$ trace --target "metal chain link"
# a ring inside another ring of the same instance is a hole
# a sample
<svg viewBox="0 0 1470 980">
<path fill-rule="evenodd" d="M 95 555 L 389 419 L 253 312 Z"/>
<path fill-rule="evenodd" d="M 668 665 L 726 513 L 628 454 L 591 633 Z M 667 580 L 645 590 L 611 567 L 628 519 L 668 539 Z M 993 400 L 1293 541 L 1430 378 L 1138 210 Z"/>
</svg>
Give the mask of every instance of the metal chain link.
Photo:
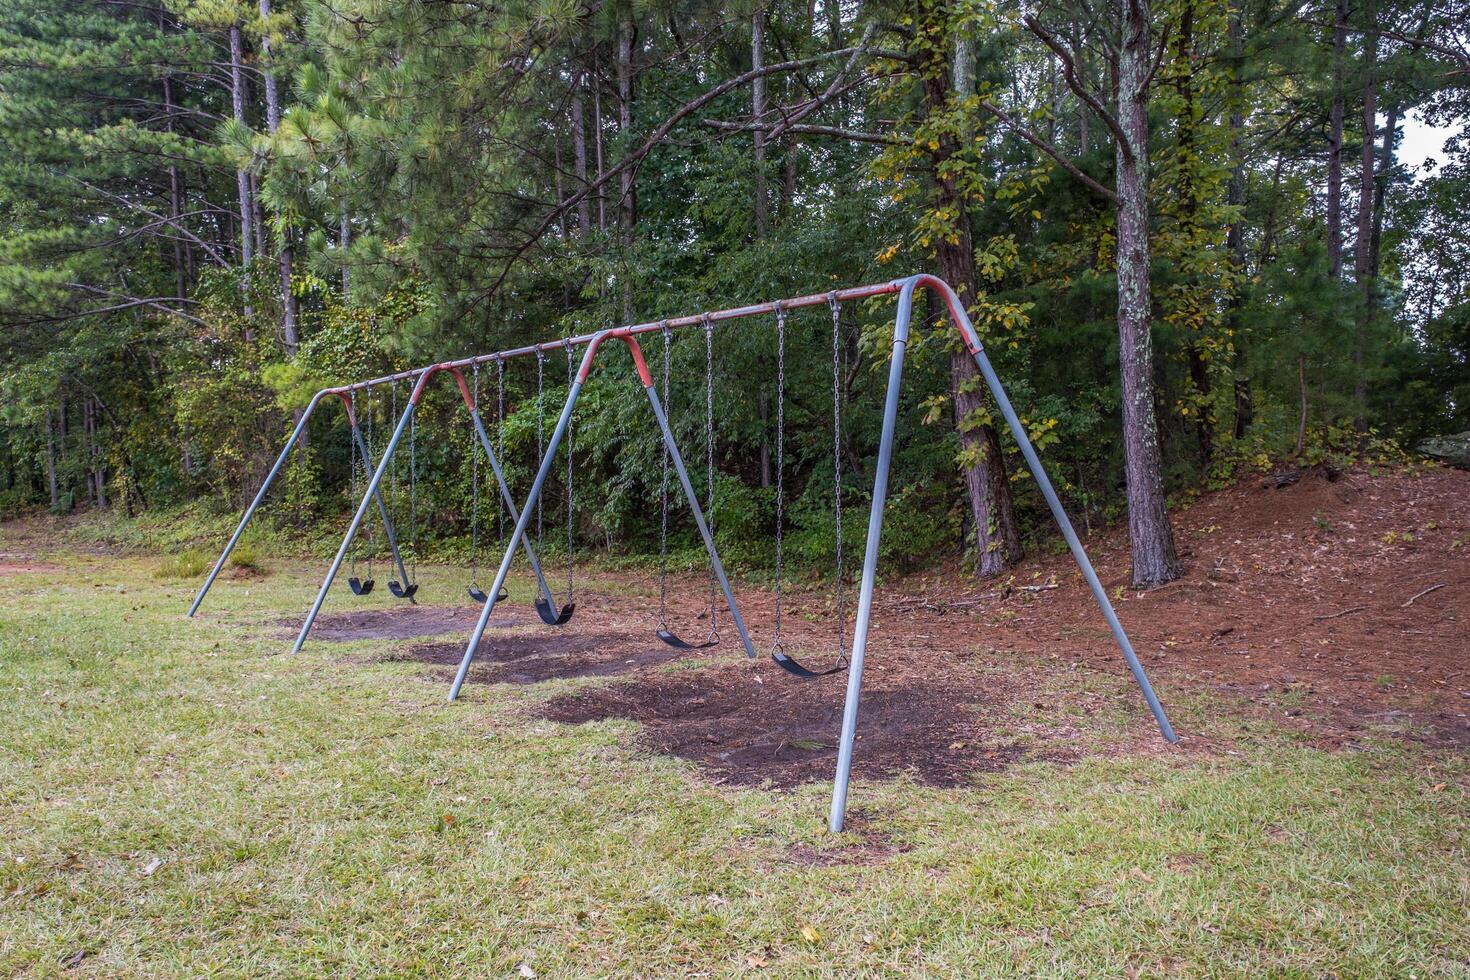
<svg viewBox="0 0 1470 980">
<path fill-rule="evenodd" d="M 351 443 L 350 458 L 352 462 L 350 473 L 350 490 L 355 507 L 360 499 L 358 491 L 359 485 L 359 454 L 355 436 L 350 435 Z M 351 417 L 353 428 L 357 423 L 357 392 L 354 388 L 350 395 L 349 402 L 349 413 Z M 354 548 L 349 557 L 349 572 L 352 577 L 356 578 L 357 554 L 358 548 Z M 297 455 L 299 460 L 301 452 L 298 445 Z M 298 472 L 304 474 L 304 470 L 298 468 Z"/>
<path fill-rule="evenodd" d="M 537 367 L 537 386 L 536 407 L 537 429 L 537 466 L 539 470 L 544 454 L 544 370 L 545 356 L 543 351 L 538 347 L 536 351 Z M 542 495 L 538 493 L 536 502 L 537 550 L 543 549 L 544 529 Z"/>
<path fill-rule="evenodd" d="M 777 326 L 777 405 L 776 434 L 776 519 L 775 542 L 775 603 L 772 651 L 783 651 L 782 629 L 784 564 L 783 538 L 784 534 L 784 408 L 786 312 L 778 301 L 775 306 Z"/>
<path fill-rule="evenodd" d="M 574 565 L 573 560 L 574 526 L 573 434 L 572 415 L 568 414 L 565 433 L 566 453 L 566 495 L 567 603 L 574 603 Z M 568 397 L 575 378 L 576 369 L 572 344 L 568 337 L 562 341 L 566 353 L 567 369 Z"/>
<path fill-rule="evenodd" d="M 473 379 L 472 404 L 469 432 L 472 462 L 472 523 L 471 566 L 471 587 L 478 587 L 478 579 L 479 481 L 478 475 L 480 448 L 475 427 L 474 418 L 477 411 L 480 394 L 480 366 L 477 361 L 472 368 Z"/>
<path fill-rule="evenodd" d="M 660 437 L 661 455 L 660 510 L 660 580 L 658 626 L 659 630 L 666 630 L 668 562 L 668 488 L 670 457 L 667 443 Z M 662 401 L 666 418 L 669 411 L 669 394 L 671 370 L 671 329 L 666 319 L 660 323 L 663 346 L 662 369 Z"/>
<path fill-rule="evenodd" d="M 502 358 L 497 357 L 495 362 L 497 371 L 497 412 L 496 416 L 497 454 L 504 467 L 505 454 L 504 431 L 504 363 Z M 497 492 L 496 496 L 497 504 L 497 532 L 499 547 L 503 550 L 505 537 L 504 527 L 505 507 L 501 494 Z"/>
<path fill-rule="evenodd" d="M 714 492 L 715 488 L 714 474 L 715 466 L 714 422 L 713 323 L 708 313 L 703 313 L 702 318 L 705 340 L 706 366 L 706 415 L 705 419 L 707 487 L 706 522 L 712 544 L 715 538 L 714 508 L 715 504 Z M 712 560 L 710 566 L 709 595 L 710 639 L 718 639 L 718 618 L 717 583 Z"/>
<path fill-rule="evenodd" d="M 416 432 L 417 416 L 416 407 L 410 403 L 410 472 L 409 476 L 410 514 L 410 524 L 412 551 L 412 578 L 415 583 L 418 577 L 419 545 L 416 499 L 417 470 L 416 459 Z M 412 583 L 404 583 L 407 588 Z"/>
<path fill-rule="evenodd" d="M 834 291 L 828 295 L 828 300 L 832 315 L 833 373 L 834 518 L 835 532 L 835 601 L 837 616 L 838 657 L 845 660 L 846 625 L 845 592 L 843 581 L 844 567 L 842 513 L 842 486 L 841 453 L 842 448 L 840 391 L 841 375 L 841 351 L 840 336 L 841 302 Z"/>
</svg>

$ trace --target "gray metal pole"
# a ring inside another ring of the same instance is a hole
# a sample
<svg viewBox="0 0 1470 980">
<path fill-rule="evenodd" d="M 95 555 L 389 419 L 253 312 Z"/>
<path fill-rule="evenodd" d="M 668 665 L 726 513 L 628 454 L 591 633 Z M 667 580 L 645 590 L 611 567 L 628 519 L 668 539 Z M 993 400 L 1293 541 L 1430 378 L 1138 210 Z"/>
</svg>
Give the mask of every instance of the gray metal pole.
<svg viewBox="0 0 1470 980">
<path fill-rule="evenodd" d="M 392 459 L 398 444 L 416 408 L 417 397 L 424 383 L 422 376 L 379 462 L 371 477 L 351 523 L 298 635 L 291 652 L 299 652 L 341 566 L 371 502 Z"/>
<path fill-rule="evenodd" d="M 754 660 L 756 653 L 724 569 L 681 456 L 669 427 L 665 412 L 654 387 L 650 385 L 645 388 L 661 431 L 665 443 L 691 508 L 694 519 L 706 546 L 713 570 L 725 597 L 729 609 L 749 658 Z"/>
<path fill-rule="evenodd" d="M 1179 739 L 1089 559 L 1033 446 L 984 350 L 977 342 L 975 346 L 974 357 L 1029 467 L 1068 546 L 1109 626 L 1115 641 L 1123 654 L 1163 737 L 1172 744 Z M 957 298 L 950 305 L 964 320 L 964 328 L 968 336 L 974 336 L 974 329 Z"/>
<path fill-rule="evenodd" d="M 865 653 L 867 645 L 888 482 L 894 444 L 904 358 L 911 316 L 914 282 L 900 291 L 871 508 L 867 534 L 859 603 L 854 629 L 853 646 L 848 669 L 848 682 L 841 729 L 838 760 L 829 820 L 829 830 L 834 833 L 843 831 L 862 683 Z"/>
<path fill-rule="evenodd" d="M 292 433 L 251 503 L 246 509 L 238 525 L 189 608 L 187 616 L 193 617 L 268 491 L 290 455 L 321 398 L 325 395 L 326 391 L 319 391 L 314 395 L 294 428 Z"/>
<path fill-rule="evenodd" d="M 867 542 L 859 607 L 856 623 L 829 826 L 833 833 L 843 829 L 854 742 L 879 545 L 893 445 L 904 352 L 912 310 L 912 292 L 921 283 L 943 295 L 1039 487 L 1122 652 L 1164 738 L 1171 743 L 1179 740 L 1053 487 L 959 299 L 948 284 L 931 276 L 916 276 L 904 282 L 899 297 L 894 342 Z"/>
<path fill-rule="evenodd" d="M 380 491 L 374 490 L 372 496 L 376 500 L 393 560 L 399 571 L 400 581 L 407 582 L 408 578 L 397 544 L 394 529 Z M 364 439 L 354 419 L 351 428 L 358 450 L 364 462 L 364 471 L 370 471 L 373 465 Z"/>
<path fill-rule="evenodd" d="M 498 486 L 500 495 L 507 508 L 513 521 L 519 522 L 519 514 L 510 493 L 499 462 L 494 452 L 480 416 L 476 408 L 470 410 L 477 435 L 487 456 Z M 558 608 L 555 599 L 543 574 L 540 563 L 527 534 L 523 533 L 519 538 L 537 580 L 539 589 L 552 609 Z"/>
<path fill-rule="evenodd" d="M 580 375 L 570 388 L 568 398 L 546 449 L 529 495 L 521 509 L 511 538 L 479 618 L 473 630 L 448 696 L 449 702 L 456 700 L 469 670 L 479 643 L 511 566 L 517 542 L 523 538 L 554 460 L 555 454 L 564 435 L 583 384 Z M 589 345 L 583 360 L 584 370 L 597 348 L 597 343 Z"/>
</svg>

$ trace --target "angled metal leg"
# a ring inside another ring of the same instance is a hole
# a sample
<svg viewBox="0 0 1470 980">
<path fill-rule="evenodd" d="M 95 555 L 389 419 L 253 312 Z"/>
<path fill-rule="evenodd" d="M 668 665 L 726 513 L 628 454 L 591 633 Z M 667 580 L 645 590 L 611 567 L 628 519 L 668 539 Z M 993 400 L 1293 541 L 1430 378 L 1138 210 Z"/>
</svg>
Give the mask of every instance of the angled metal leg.
<svg viewBox="0 0 1470 980">
<path fill-rule="evenodd" d="M 544 453 L 529 495 L 520 510 L 513 533 L 477 622 L 473 630 L 448 696 L 449 701 L 456 700 L 469 670 L 479 643 L 511 566 L 517 544 L 525 535 L 536 504 L 554 461 L 555 454 L 564 436 L 576 402 L 583 385 L 584 375 L 580 375 L 569 390 L 568 398 Z M 591 343 L 583 361 L 584 372 L 596 350 L 597 343 Z"/>
<path fill-rule="evenodd" d="M 854 626 L 853 647 L 849 661 L 847 689 L 841 728 L 838 759 L 828 828 L 835 833 L 843 829 L 861 692 L 866 647 L 868 638 L 889 475 L 894 443 L 904 360 L 912 303 L 912 287 L 900 292 L 873 494 L 866 543 L 858 609 Z"/>
<path fill-rule="evenodd" d="M 519 513 L 511 496 L 499 461 L 493 449 L 477 409 L 471 407 L 470 413 L 479 440 L 487 456 L 499 489 L 500 496 L 508 509 L 512 521 L 519 522 Z M 552 609 L 556 609 L 557 605 L 553 594 L 544 576 L 541 565 L 527 534 L 523 533 L 518 537 L 537 580 L 540 592 Z"/>
<path fill-rule="evenodd" d="M 749 658 L 754 660 L 756 653 L 716 548 L 682 458 L 670 429 L 664 409 L 653 385 L 649 384 L 645 388 L 671 459 L 691 508 L 694 519 L 706 546 L 712 568 L 724 595 L 727 605 Z"/>
<path fill-rule="evenodd" d="M 245 511 L 238 525 L 189 608 L 187 615 L 193 617 L 273 483 L 294 449 L 317 405 L 326 392 L 317 392 L 311 400 L 254 498 Z"/>
<path fill-rule="evenodd" d="M 921 284 L 942 294 L 1002 413 L 1042 493 L 1119 646 L 1164 738 L 1171 743 L 1179 740 L 1069 520 L 1037 454 L 982 347 L 960 300 L 948 285 L 930 276 L 916 276 L 906 281 L 899 294 L 893 348 L 859 602 L 829 824 L 832 833 L 843 830 L 861 689 L 863 661 L 868 637 L 879 546 L 895 432 L 903 361 L 915 288 Z"/>
<path fill-rule="evenodd" d="M 343 562 L 368 509 L 376 494 L 403 434 L 415 410 L 425 380 L 422 375 L 409 401 L 378 464 L 374 470 L 348 529 L 293 646 L 292 653 L 299 652 Z"/>
<path fill-rule="evenodd" d="M 392 522 L 380 491 L 376 489 L 371 493 L 376 502 L 385 530 L 386 539 L 390 547 L 392 558 L 398 570 L 401 581 L 407 582 L 408 578 L 398 547 Z M 359 428 L 354 420 L 351 427 L 353 436 L 364 464 L 365 471 L 371 471 L 373 464 L 366 445 Z"/>
</svg>

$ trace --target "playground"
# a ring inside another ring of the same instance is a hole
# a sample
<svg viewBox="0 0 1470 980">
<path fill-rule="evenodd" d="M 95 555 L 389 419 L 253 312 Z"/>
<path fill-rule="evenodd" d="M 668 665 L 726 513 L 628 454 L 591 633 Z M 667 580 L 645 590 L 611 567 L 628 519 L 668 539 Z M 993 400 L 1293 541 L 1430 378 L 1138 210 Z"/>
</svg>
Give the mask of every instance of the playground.
<svg viewBox="0 0 1470 980">
<path fill-rule="evenodd" d="M 443 700 L 479 607 L 463 595 L 464 569 L 424 565 L 417 602 L 334 591 L 301 655 L 284 657 L 320 565 L 278 558 L 225 572 L 194 622 L 181 617 L 197 582 L 155 577 L 164 558 L 82 543 L 84 530 L 50 518 L 0 528 L 0 656 L 6 671 L 0 966 L 6 973 L 500 973 L 511 975 L 884 972 L 1144 975 L 1243 972 L 1454 975 L 1465 968 L 1467 679 L 1463 646 L 1470 480 L 1452 469 L 1396 473 L 1307 474 L 1288 486 L 1253 480 L 1203 498 L 1175 518 L 1190 574 L 1161 590 L 1129 591 L 1121 532 L 1088 538 L 1098 571 L 1183 738 L 1173 746 L 1160 739 L 1067 555 L 1039 556 L 999 583 L 952 588 L 945 569 L 885 580 L 876 601 L 848 827 L 837 835 L 824 827 L 846 677 L 801 678 L 730 646 L 680 651 L 652 636 L 648 612 L 660 592 L 658 573 L 582 567 L 573 621 L 548 628 L 532 608 L 536 580 L 518 569 L 456 704 Z M 831 593 L 802 583 L 784 595 L 792 649 L 812 648 L 831 630 Z M 671 581 L 669 619 L 696 628 L 705 609 L 703 574 L 679 574 Z M 735 580 L 749 622 L 770 623 L 773 589 Z"/>
</svg>

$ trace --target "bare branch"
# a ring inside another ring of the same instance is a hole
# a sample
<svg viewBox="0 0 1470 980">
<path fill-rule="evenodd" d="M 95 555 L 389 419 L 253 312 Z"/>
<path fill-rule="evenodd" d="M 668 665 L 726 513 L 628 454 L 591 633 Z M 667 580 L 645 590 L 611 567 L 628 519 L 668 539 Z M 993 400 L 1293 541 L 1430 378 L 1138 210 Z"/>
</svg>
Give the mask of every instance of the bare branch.
<svg viewBox="0 0 1470 980">
<path fill-rule="evenodd" d="M 1062 65 L 1064 77 L 1069 87 L 1104 123 L 1112 133 L 1121 151 L 1131 163 L 1134 158 L 1133 150 L 1118 121 L 1094 93 L 1089 90 L 1077 75 L 1073 56 L 1069 49 L 1033 15 L 1025 15 L 1023 22 L 1027 29 L 1055 53 Z"/>
<path fill-rule="evenodd" d="M 847 61 L 834 76 L 826 90 L 822 94 L 811 100 L 800 110 L 796 112 L 784 123 L 769 132 L 768 139 L 771 143 L 775 142 L 794 125 L 813 113 L 833 99 L 838 93 L 847 75 L 853 70 L 873 39 L 878 26 L 877 20 L 868 24 L 858 44 L 853 50 Z"/>
<path fill-rule="evenodd" d="M 780 131 L 802 134 L 825 136 L 856 141 L 889 145 L 900 145 L 903 141 L 895 135 L 890 134 L 870 133 L 830 126 L 807 124 L 790 124 L 783 127 Z M 774 132 L 777 127 L 763 123 L 741 123 L 722 120 L 704 119 L 700 124 L 706 127 L 728 132 L 738 132 L 759 131 Z"/>
<path fill-rule="evenodd" d="M 1064 156 L 1056 147 L 1039 137 L 1008 114 L 988 100 L 981 100 L 981 106 L 998 119 L 1007 127 L 1057 162 L 1061 167 L 1086 187 L 1115 204 L 1118 202 L 1117 193 L 1085 173 Z"/>
</svg>

